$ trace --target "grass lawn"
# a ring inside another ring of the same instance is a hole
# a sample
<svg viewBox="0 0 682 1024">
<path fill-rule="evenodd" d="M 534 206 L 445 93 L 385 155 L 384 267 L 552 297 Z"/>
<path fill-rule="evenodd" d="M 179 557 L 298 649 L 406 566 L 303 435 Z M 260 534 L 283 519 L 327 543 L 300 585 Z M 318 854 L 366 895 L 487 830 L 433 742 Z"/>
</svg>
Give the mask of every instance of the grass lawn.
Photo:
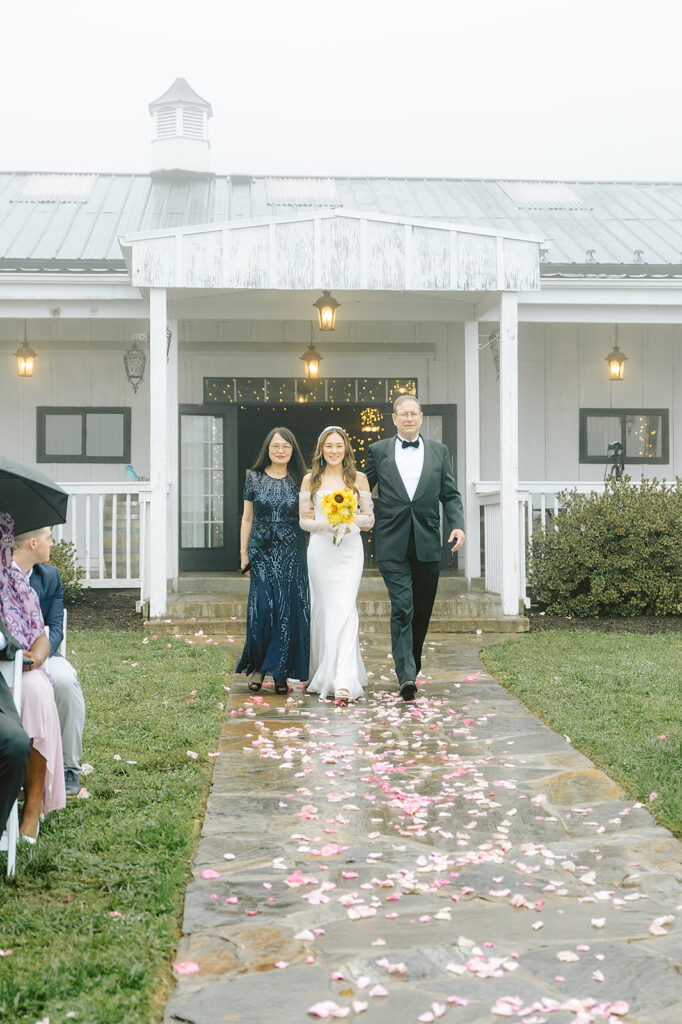
<svg viewBox="0 0 682 1024">
<path fill-rule="evenodd" d="M 582 631 L 537 633 L 489 647 L 482 658 L 490 670 L 535 713 L 558 732 L 569 736 L 572 743 L 639 801 L 645 802 L 658 821 L 682 838 L 682 638 L 679 633 L 640 635 L 626 633 L 612 634 Z"/>
<path fill-rule="evenodd" d="M 232 663 L 224 650 L 162 637 L 146 641 L 140 633 L 69 632 L 68 655 L 78 669 L 87 707 L 84 760 L 94 766 L 94 773 L 82 778 L 91 798 L 69 800 L 66 810 L 48 815 L 35 850 L 20 847 L 16 884 L 5 881 L 6 857 L 0 857 L 0 948 L 13 953 L 0 958 L 0 1020 L 34 1024 L 49 1017 L 51 1024 L 69 1019 L 89 1024 L 149 1024 L 162 1020 L 174 947 L 178 936 L 185 888 L 206 799 L 220 727 L 223 686 L 231 681 Z"/>
</svg>

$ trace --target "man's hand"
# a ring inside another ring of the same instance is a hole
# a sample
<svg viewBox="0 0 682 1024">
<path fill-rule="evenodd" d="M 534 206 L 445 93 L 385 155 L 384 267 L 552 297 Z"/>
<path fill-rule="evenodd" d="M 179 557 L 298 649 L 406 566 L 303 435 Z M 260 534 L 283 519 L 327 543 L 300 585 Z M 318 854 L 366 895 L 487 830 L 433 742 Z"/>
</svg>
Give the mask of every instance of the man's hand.
<svg viewBox="0 0 682 1024">
<path fill-rule="evenodd" d="M 29 651 L 24 651 L 23 658 L 23 665 L 22 669 L 25 673 L 41 666 L 43 662 L 34 654 Z"/>
<path fill-rule="evenodd" d="M 452 553 L 458 550 L 462 547 L 465 540 L 465 534 L 463 530 L 459 529 L 454 529 L 451 533 L 448 539 L 448 545 L 456 541 L 454 545 L 451 549 Z"/>
</svg>

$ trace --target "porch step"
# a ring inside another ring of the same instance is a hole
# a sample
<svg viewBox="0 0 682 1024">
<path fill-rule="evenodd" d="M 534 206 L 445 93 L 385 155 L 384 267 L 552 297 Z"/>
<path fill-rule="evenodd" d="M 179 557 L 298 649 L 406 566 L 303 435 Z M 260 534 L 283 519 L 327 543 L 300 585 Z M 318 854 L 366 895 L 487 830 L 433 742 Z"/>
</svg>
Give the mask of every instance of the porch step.
<svg viewBox="0 0 682 1024">
<path fill-rule="evenodd" d="M 235 639 L 242 639 L 247 631 L 245 618 L 211 619 L 194 618 L 196 619 L 149 619 L 144 624 L 145 631 L 152 634 L 189 637 L 199 634 L 213 638 L 226 636 Z M 529 631 L 529 620 L 524 616 L 501 616 L 495 617 L 488 616 L 476 617 L 460 616 L 444 618 L 433 616 L 430 621 L 429 635 L 449 633 L 500 633 L 519 633 Z M 385 616 L 380 617 L 360 618 L 360 632 L 367 634 L 390 635 L 390 619 Z"/>
<path fill-rule="evenodd" d="M 168 602 L 167 617 L 173 620 L 218 620 L 227 621 L 246 618 L 247 597 L 241 600 L 233 598 L 223 599 L 209 595 L 188 595 Z M 452 618 L 493 618 L 500 614 L 499 602 L 493 595 L 476 595 L 472 594 L 460 597 L 438 597 L 434 605 L 433 617 L 445 619 Z M 390 618 L 390 601 L 385 591 L 382 595 L 364 595 L 361 590 L 357 603 L 358 613 L 361 619 Z"/>
<path fill-rule="evenodd" d="M 177 593 L 169 595 L 171 600 L 190 595 L 218 595 L 223 598 L 234 597 L 247 597 L 249 588 L 249 580 L 235 572 L 182 574 L 178 579 Z M 440 577 L 438 591 L 439 595 L 450 594 L 467 595 L 465 577 L 443 573 Z M 359 593 L 386 593 L 386 588 L 380 573 L 377 569 L 364 570 Z M 480 594 L 485 593 L 480 581 L 474 579 L 472 593 Z"/>
<path fill-rule="evenodd" d="M 202 630 L 205 635 L 244 636 L 246 628 L 246 615 L 249 581 L 233 573 L 184 575 L 179 581 L 178 592 L 169 597 L 167 617 L 162 620 L 147 620 L 145 629 L 151 632 L 189 636 Z M 528 628 L 528 620 L 523 616 L 510 617 L 502 614 L 499 596 L 478 589 L 466 592 L 466 583 L 461 577 L 442 575 L 429 629 L 432 633 L 511 632 L 525 632 Z M 367 633 L 390 633 L 390 603 L 385 585 L 378 571 L 369 570 L 362 578 L 357 602 L 361 630 Z"/>
</svg>

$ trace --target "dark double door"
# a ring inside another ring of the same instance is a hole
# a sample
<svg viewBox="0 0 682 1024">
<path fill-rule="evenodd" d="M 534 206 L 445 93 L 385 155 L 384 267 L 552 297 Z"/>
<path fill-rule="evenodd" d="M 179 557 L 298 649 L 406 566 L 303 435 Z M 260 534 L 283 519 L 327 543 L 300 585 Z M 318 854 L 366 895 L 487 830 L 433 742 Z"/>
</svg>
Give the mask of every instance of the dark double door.
<svg viewBox="0 0 682 1024">
<path fill-rule="evenodd" d="M 309 465 L 320 432 L 331 423 L 343 427 L 352 439 L 358 467 L 362 469 L 370 443 L 394 432 L 390 406 L 381 407 L 382 418 L 378 423 L 367 415 L 367 406 L 353 405 L 332 406 L 303 404 L 285 407 L 252 405 L 244 407 L 236 405 L 181 406 L 180 411 L 179 449 L 180 453 L 180 571 L 231 571 L 239 568 L 239 530 L 242 508 L 242 490 L 246 472 L 256 459 L 264 439 L 270 430 L 278 426 L 287 426 L 296 436 L 305 461 Z M 424 437 L 445 442 L 453 459 L 456 452 L 456 405 L 424 406 Z M 367 564 L 373 564 L 373 535 L 363 534 Z M 443 568 L 451 568 L 457 563 L 444 543 L 442 559 Z"/>
</svg>

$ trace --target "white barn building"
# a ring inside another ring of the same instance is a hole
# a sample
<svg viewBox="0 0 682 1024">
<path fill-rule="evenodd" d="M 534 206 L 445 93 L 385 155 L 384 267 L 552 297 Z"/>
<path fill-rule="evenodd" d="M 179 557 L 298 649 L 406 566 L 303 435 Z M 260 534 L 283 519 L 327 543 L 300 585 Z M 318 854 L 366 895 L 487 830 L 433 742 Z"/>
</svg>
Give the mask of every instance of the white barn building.
<svg viewBox="0 0 682 1024">
<path fill-rule="evenodd" d="M 607 445 L 622 443 L 627 473 L 669 479 L 682 474 L 682 183 L 267 177 L 210 170 L 209 105 L 180 78 L 150 107 L 154 132 L 150 174 L 0 173 L 0 363 L 6 394 L 0 413 L 2 452 L 25 463 L 36 463 L 71 492 L 70 519 L 61 535 L 76 542 L 90 586 L 139 586 L 153 617 L 163 617 L 180 572 L 237 569 L 241 484 L 267 430 L 280 422 L 293 428 L 308 459 L 320 428 L 331 421 L 347 426 L 361 452 L 390 422 L 390 404 L 397 393 L 415 391 L 425 409 L 425 433 L 448 442 L 465 502 L 467 542 L 455 571 L 499 594 L 504 615 L 517 615 L 525 593 L 525 541 L 565 486 L 599 487 L 611 464 Z M 314 304 L 326 290 L 340 303 L 334 332 L 319 331 Z M 302 358 L 312 342 L 323 358 L 318 380 L 305 379 Z M 610 381 L 607 357 L 616 348 L 628 358 L 621 379 Z M 19 376 L 20 352 L 34 351 L 32 375 Z"/>
</svg>

